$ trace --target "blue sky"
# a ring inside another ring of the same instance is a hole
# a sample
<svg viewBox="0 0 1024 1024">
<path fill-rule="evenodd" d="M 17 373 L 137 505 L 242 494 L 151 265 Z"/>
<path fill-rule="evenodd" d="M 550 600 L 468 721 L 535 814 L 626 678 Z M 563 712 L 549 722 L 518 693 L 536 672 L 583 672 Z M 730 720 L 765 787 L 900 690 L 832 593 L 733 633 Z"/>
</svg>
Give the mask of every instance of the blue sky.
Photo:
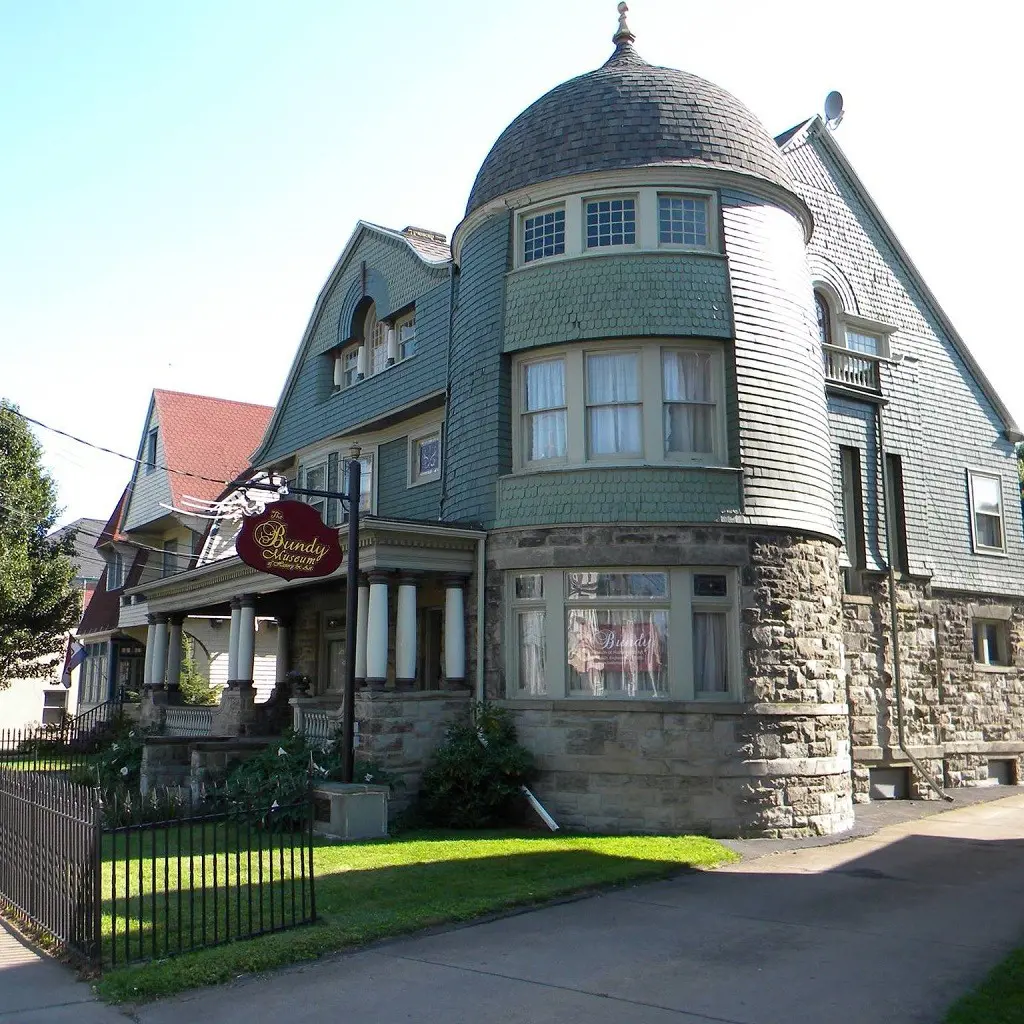
<svg viewBox="0 0 1024 1024">
<path fill-rule="evenodd" d="M 452 234 L 479 164 L 498 133 L 522 108 L 558 82 L 599 65 L 610 53 L 617 12 L 610 0 L 560 0 L 512 5 L 449 0 L 390 0 L 386 3 L 181 0 L 175 4 L 0 0 L 0 127 L 0 394 L 18 403 L 25 413 L 113 449 L 135 453 L 152 387 L 162 387 L 275 404 L 319 288 L 360 217 L 399 228 L 412 223 Z M 869 0 L 853 5 L 789 2 L 634 0 L 629 16 L 638 51 L 649 61 L 691 70 L 731 90 L 776 133 L 819 110 L 829 89 L 842 90 L 848 113 L 836 137 L 1015 416 L 1024 422 L 1018 331 L 1005 313 L 1018 286 L 1024 214 L 1015 200 L 1013 107 L 1019 58 L 1001 5 L 984 0 L 947 17 L 938 6 Z M 128 464 L 41 432 L 67 518 L 108 515 L 128 476 Z"/>
</svg>

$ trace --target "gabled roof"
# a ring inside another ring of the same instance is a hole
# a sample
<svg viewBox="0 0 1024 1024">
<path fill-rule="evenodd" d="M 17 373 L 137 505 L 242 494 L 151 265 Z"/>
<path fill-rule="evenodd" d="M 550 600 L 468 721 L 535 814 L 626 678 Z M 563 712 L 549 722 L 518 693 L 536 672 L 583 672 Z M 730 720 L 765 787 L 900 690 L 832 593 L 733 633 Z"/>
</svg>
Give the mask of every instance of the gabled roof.
<svg viewBox="0 0 1024 1024">
<path fill-rule="evenodd" d="M 104 563 L 95 554 L 95 540 L 104 524 L 102 520 L 82 517 L 51 533 L 48 539 L 55 541 L 61 539 L 71 532 L 75 532 L 75 552 L 71 559 L 76 567 L 77 577 L 87 580 L 97 580 L 102 572 L 97 568 Z"/>
<path fill-rule="evenodd" d="M 149 552 L 140 549 L 136 553 L 123 587 L 114 591 L 107 590 L 107 570 L 104 571 L 91 598 L 84 611 L 82 619 L 76 632 L 79 637 L 116 630 L 119 624 L 121 594 L 124 589 L 137 585 L 141 578 L 148 559 Z"/>
<path fill-rule="evenodd" d="M 893 251 L 939 325 L 1003 424 L 1007 439 L 1015 443 L 1024 440 L 1024 436 L 1004 403 L 974 357 L 966 343 L 951 322 L 916 266 L 860 179 L 835 139 L 833 133 L 826 128 L 820 116 L 815 115 L 776 138 L 783 154 L 812 138 L 819 141 L 845 177 L 870 216 L 884 239 Z"/>
<path fill-rule="evenodd" d="M 107 544 L 124 540 L 125 536 L 121 531 L 121 526 L 129 492 L 131 485 L 127 485 L 122 493 L 111 515 L 99 534 L 94 547 L 99 548 Z"/>
<path fill-rule="evenodd" d="M 173 505 L 180 508 L 184 497 L 214 500 L 224 489 L 224 485 L 215 481 L 230 481 L 249 466 L 251 455 L 258 445 L 274 410 L 267 406 L 157 389 L 153 393 L 167 467 L 178 472 L 168 472 Z M 196 475 L 183 477 L 181 470 Z"/>
</svg>

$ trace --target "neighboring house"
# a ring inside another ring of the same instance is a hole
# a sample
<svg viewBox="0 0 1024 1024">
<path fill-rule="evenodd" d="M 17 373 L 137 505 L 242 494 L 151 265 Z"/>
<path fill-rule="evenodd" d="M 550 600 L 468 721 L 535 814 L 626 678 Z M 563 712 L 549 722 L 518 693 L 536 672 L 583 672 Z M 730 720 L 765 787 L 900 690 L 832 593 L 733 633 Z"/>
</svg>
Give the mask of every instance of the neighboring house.
<svg viewBox="0 0 1024 1024">
<path fill-rule="evenodd" d="M 269 407 L 155 389 L 149 407 L 132 478 L 96 543 L 96 553 L 106 564 L 95 597 L 77 632 L 89 654 L 83 666 L 82 707 L 92 707 L 115 696 L 121 689 L 133 695 L 141 692 L 145 681 L 146 643 L 150 614 L 144 600 L 127 595 L 135 586 L 184 572 L 195 565 L 210 521 L 191 513 L 196 504 L 213 499 L 224 489 L 224 483 L 245 472 L 272 411 Z M 227 682 L 228 631 L 218 617 L 199 614 L 179 624 L 190 639 L 196 668 L 215 686 Z M 273 688 L 275 639 L 263 635 L 260 640 L 257 660 L 261 690 L 265 696 Z"/>
<path fill-rule="evenodd" d="M 48 677 L 12 681 L 9 687 L 0 691 L 0 729 L 18 729 L 37 724 L 56 725 L 77 713 L 80 685 L 83 675 L 81 665 L 71 673 L 71 684 L 68 689 L 62 685 L 63 664 L 67 644 L 63 644 L 57 653 L 58 663 Z M 73 583 L 81 596 L 83 609 L 87 609 L 102 574 L 103 564 L 94 549 L 95 540 L 104 523 L 100 519 L 81 518 L 49 534 L 52 540 L 59 540 L 71 532 L 75 533 L 75 554 L 71 557 L 77 571 Z"/>
<path fill-rule="evenodd" d="M 317 489 L 339 489 L 349 457 L 363 465 L 358 621 L 345 622 L 344 566 L 328 580 L 287 582 L 249 569 L 232 553 L 230 529 L 213 531 L 203 563 L 170 579 L 150 578 L 129 592 L 165 615 L 229 615 L 237 650 L 248 650 L 257 614 L 279 619 L 279 663 L 312 676 L 321 709 L 341 700 L 346 636 L 354 627 L 361 741 L 369 753 L 425 758 L 462 685 L 509 707 L 541 770 L 536 791 L 563 824 L 592 829 L 793 836 L 839 832 L 853 825 L 854 802 L 901 791 L 928 797 L 930 786 L 1017 781 L 1024 740 L 1024 543 L 1013 446 L 1021 434 L 820 120 L 811 119 L 774 141 L 750 111 L 719 87 L 685 72 L 649 65 L 637 54 L 623 17 L 607 64 L 552 89 L 511 123 L 483 162 L 450 248 L 433 232 L 360 224 L 321 290 L 273 417 L 252 459 L 253 468 Z M 333 526 L 346 518 L 337 500 L 309 499 Z M 897 591 L 896 637 L 889 616 L 889 580 Z M 241 657 L 239 681 L 253 671 Z"/>
</svg>

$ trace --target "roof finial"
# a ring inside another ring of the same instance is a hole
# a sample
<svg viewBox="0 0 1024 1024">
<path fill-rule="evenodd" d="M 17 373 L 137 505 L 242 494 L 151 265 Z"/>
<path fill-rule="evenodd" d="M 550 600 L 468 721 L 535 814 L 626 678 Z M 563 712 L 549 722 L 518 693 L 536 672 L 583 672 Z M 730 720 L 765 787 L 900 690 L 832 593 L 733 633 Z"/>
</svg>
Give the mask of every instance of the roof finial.
<svg viewBox="0 0 1024 1024">
<path fill-rule="evenodd" d="M 632 44 L 635 40 L 635 36 L 630 30 L 626 21 L 626 17 L 628 10 L 628 6 L 626 2 L 621 2 L 616 6 L 619 13 L 618 24 L 618 29 L 613 37 L 613 41 L 617 47 Z"/>
</svg>

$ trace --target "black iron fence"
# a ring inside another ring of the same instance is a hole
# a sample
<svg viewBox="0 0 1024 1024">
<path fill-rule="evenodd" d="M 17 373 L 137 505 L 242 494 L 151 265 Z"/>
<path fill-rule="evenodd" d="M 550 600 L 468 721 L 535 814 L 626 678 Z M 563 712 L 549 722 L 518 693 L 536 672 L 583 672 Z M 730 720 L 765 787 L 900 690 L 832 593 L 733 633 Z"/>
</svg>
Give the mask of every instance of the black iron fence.
<svg viewBox="0 0 1024 1024">
<path fill-rule="evenodd" d="M 103 745 L 119 718 L 123 707 L 119 701 L 110 701 L 72 719 L 68 719 L 59 724 L 38 726 L 22 729 L 0 729 L 0 765 L 24 770 L 51 771 L 67 770 L 83 763 Z"/>
<path fill-rule="evenodd" d="M 311 923 L 316 915 L 313 861 L 313 804 L 309 794 L 289 805 L 250 796 L 243 805 L 215 792 L 194 803 L 187 792 L 101 794 L 98 789 L 73 784 L 61 774 L 0 766 L 0 906 L 58 945 L 88 961 L 105 966 L 157 958 Z"/>
</svg>

